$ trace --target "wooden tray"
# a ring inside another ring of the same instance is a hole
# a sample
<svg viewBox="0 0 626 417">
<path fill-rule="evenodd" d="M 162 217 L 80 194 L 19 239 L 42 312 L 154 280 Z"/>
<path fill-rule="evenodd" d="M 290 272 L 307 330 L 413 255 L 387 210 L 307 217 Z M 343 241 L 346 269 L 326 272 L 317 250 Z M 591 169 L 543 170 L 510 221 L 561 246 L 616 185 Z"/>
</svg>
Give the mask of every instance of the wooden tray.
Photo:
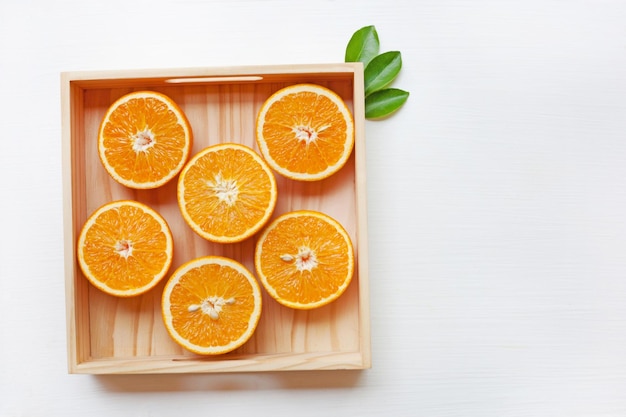
<svg viewBox="0 0 626 417">
<path fill-rule="evenodd" d="M 123 373 L 189 373 L 337 369 L 362 369 L 371 367 L 367 246 L 363 74 L 362 64 L 337 64 L 87 72 L 61 73 L 62 115 L 65 264 L 68 351 L 68 368 L 70 373 L 102 374 Z M 264 292 L 262 317 L 255 333 L 244 346 L 228 354 L 210 357 L 198 356 L 183 350 L 167 334 L 160 314 L 160 297 L 166 277 L 156 288 L 141 296 L 125 299 L 109 296 L 89 284 L 82 274 L 76 260 L 76 241 L 81 228 L 88 215 L 105 202 L 126 198 L 144 202 L 159 211 L 167 220 L 174 234 L 175 255 L 171 271 L 187 260 L 210 254 L 226 256 L 241 262 L 254 272 L 253 257 L 255 236 L 239 244 L 226 245 L 210 243 L 196 235 L 183 221 L 176 202 L 176 179 L 156 190 L 140 191 L 125 188 L 111 179 L 100 163 L 97 152 L 97 130 L 105 111 L 116 98 L 133 90 L 148 89 L 164 93 L 176 101 L 187 115 L 194 133 L 193 154 L 211 144 L 223 142 L 239 142 L 258 150 L 254 137 L 256 116 L 261 105 L 271 93 L 285 86 L 301 82 L 309 82 L 327 86 L 339 94 L 354 112 L 356 144 L 350 160 L 340 172 L 323 181 L 310 183 L 292 181 L 277 175 L 279 197 L 274 216 L 296 209 L 313 209 L 327 213 L 342 223 L 353 239 L 357 257 L 357 272 L 347 291 L 334 303 L 313 311 L 297 311 L 281 306 Z"/>
</svg>

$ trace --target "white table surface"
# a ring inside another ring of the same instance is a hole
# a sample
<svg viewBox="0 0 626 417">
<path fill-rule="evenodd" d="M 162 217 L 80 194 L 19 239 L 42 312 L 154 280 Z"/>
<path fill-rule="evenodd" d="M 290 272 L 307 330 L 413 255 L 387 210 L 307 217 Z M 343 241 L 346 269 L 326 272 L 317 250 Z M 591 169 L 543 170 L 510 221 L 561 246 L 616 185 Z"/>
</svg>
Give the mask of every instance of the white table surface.
<svg viewBox="0 0 626 417">
<path fill-rule="evenodd" d="M 0 2 L 0 399 L 0 416 L 127 416 L 264 415 L 285 416 L 365 415 L 447 416 L 626 416 L 626 1 L 488 0 L 287 1 L 283 0 L 83 1 L 8 0 Z M 62 225 L 60 71 L 85 70 L 341 62 L 350 34 L 369 23 L 377 27 L 383 50 L 401 50 L 405 64 L 394 86 L 412 92 L 404 109 L 385 121 L 366 122 L 373 368 L 362 372 L 294 372 L 223 375 L 97 376 L 67 375 Z"/>
</svg>

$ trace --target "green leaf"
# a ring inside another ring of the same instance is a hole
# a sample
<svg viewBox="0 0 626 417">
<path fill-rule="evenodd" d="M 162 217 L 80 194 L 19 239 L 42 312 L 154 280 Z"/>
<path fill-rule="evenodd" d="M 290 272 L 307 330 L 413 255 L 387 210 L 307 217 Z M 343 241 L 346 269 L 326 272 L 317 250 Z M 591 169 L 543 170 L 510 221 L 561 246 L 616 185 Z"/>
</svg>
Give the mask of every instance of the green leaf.
<svg viewBox="0 0 626 417">
<path fill-rule="evenodd" d="M 368 119 L 375 119 L 382 118 L 389 115 L 397 110 L 405 103 L 409 96 L 409 92 L 400 89 L 392 88 L 388 88 L 386 89 L 382 89 L 375 92 L 365 98 L 365 117 Z"/>
<path fill-rule="evenodd" d="M 365 67 L 364 73 L 365 87 L 365 95 L 366 97 L 372 93 L 381 89 L 389 84 L 395 79 L 402 67 L 402 61 L 400 52 L 396 51 L 390 51 L 379 55 L 372 59 L 369 64 Z"/>
<path fill-rule="evenodd" d="M 365 66 L 379 53 L 379 40 L 378 35 L 374 26 L 365 26 L 354 33 L 347 45 L 345 55 L 345 62 L 362 62 Z"/>
</svg>

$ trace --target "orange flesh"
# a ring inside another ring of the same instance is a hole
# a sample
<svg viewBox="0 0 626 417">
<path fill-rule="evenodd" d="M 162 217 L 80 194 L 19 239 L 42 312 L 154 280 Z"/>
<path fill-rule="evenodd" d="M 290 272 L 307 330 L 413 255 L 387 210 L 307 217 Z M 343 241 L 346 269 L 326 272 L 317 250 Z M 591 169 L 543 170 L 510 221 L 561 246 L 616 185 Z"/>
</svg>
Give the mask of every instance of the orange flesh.
<svg viewBox="0 0 626 417">
<path fill-rule="evenodd" d="M 250 318 L 253 313 L 255 303 L 252 286 L 242 274 L 232 268 L 213 264 L 206 264 L 189 270 L 173 288 L 170 296 L 172 321 L 174 329 L 182 337 L 194 345 L 204 347 L 223 346 L 239 339 L 248 328 Z M 210 297 L 220 297 L 226 300 L 232 299 L 234 301 L 223 306 L 217 319 L 212 318 L 200 310 L 190 311 L 190 306 L 199 305 Z"/>
<path fill-rule="evenodd" d="M 181 160 L 184 156 L 186 146 L 185 139 L 185 131 L 181 125 L 177 116 L 164 102 L 148 97 L 131 99 L 118 107 L 111 115 L 103 130 L 105 157 L 121 178 L 138 183 L 144 183 L 158 180 L 166 176 L 179 165 Z M 138 147 L 145 150 L 137 150 Z"/>
<path fill-rule="evenodd" d="M 259 224 L 267 215 L 268 206 L 272 200 L 272 191 L 275 187 L 267 174 L 249 154 L 239 149 L 230 148 L 207 153 L 195 161 L 185 173 L 183 180 L 185 209 L 193 221 L 204 231 L 215 236 L 233 237 L 250 234 L 251 228 L 258 229 Z"/>
<path fill-rule="evenodd" d="M 97 277 L 100 282 L 113 289 L 123 291 L 139 288 L 149 284 L 170 260 L 167 251 L 167 240 L 160 225 L 154 218 L 137 207 L 123 206 L 102 213 L 87 231 L 85 245 L 82 250 L 85 262 L 93 276 Z"/>
<path fill-rule="evenodd" d="M 263 129 L 263 134 L 271 157 L 275 160 L 277 164 L 293 172 L 314 174 L 323 171 L 330 166 L 336 164 L 343 155 L 346 141 L 347 124 L 336 104 L 326 97 L 310 92 L 301 92 L 288 95 L 273 104 L 266 114 Z"/>
<path fill-rule="evenodd" d="M 275 228 L 268 233 L 262 245 L 260 262 L 263 274 L 280 299 L 301 304 L 316 303 L 340 291 L 351 277 L 353 266 L 350 255 L 352 251 L 345 239 L 341 236 L 333 226 L 322 220 L 315 217 L 300 216 L 286 219 Z M 298 267 L 299 262 L 306 267 Z"/>
</svg>

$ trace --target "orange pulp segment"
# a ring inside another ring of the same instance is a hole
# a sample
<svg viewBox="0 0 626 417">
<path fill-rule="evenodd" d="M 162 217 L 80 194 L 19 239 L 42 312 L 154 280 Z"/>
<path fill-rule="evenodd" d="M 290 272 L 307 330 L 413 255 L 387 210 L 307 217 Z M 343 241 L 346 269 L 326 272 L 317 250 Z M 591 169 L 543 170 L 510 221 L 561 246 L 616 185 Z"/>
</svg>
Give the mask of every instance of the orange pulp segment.
<svg viewBox="0 0 626 417">
<path fill-rule="evenodd" d="M 151 91 L 139 91 L 122 96 L 109 107 L 101 123 L 98 135 L 98 151 L 102 164 L 111 177 L 124 186 L 137 189 L 150 189 L 160 187 L 176 176 L 183 167 L 189 156 L 192 142 L 192 131 L 185 115 L 178 105 L 171 99 L 163 94 Z"/>
<path fill-rule="evenodd" d="M 340 96 L 328 88 L 313 84 L 296 84 L 281 89 L 270 96 L 262 106 L 257 118 L 256 138 L 261 154 L 272 168 L 283 176 L 296 180 L 313 181 L 329 177 L 343 167 L 351 154 L 354 144 L 354 125 L 352 116 L 347 106 Z"/>
<path fill-rule="evenodd" d="M 271 296 L 285 306 L 298 309 L 310 309 L 320 307 L 334 301 L 347 289 L 354 272 L 354 252 L 350 237 L 341 224 L 326 214 L 313 211 L 301 210 L 284 214 L 273 221 L 264 231 L 258 239 L 255 251 L 255 267 L 261 282 Z"/>
<path fill-rule="evenodd" d="M 179 177 L 177 195 L 180 209 L 184 219 L 197 234 L 210 241 L 222 243 L 239 242 L 251 236 L 263 227 L 273 213 L 277 199 L 277 187 L 275 177 L 271 170 L 259 155 L 247 146 L 231 143 L 225 143 L 210 146 L 196 154 L 185 166 Z"/>
<path fill-rule="evenodd" d="M 241 264 L 233 260 L 218 256 L 205 256 L 188 262 L 177 269 L 165 285 L 162 297 L 162 312 L 164 323 L 171 337 L 182 347 L 192 352 L 206 355 L 227 353 L 243 345 L 253 334 L 260 318 L 262 302 L 260 288 L 252 273 Z"/>
<path fill-rule="evenodd" d="M 173 239 L 169 228 L 164 218 L 151 208 L 139 202 L 128 200 L 120 200 L 105 204 L 95 211 L 84 224 L 78 239 L 77 248 L 79 265 L 86 278 L 96 287 L 109 294 L 122 297 L 132 296 L 144 293 L 154 287 L 168 272 L 173 256 Z"/>
</svg>

